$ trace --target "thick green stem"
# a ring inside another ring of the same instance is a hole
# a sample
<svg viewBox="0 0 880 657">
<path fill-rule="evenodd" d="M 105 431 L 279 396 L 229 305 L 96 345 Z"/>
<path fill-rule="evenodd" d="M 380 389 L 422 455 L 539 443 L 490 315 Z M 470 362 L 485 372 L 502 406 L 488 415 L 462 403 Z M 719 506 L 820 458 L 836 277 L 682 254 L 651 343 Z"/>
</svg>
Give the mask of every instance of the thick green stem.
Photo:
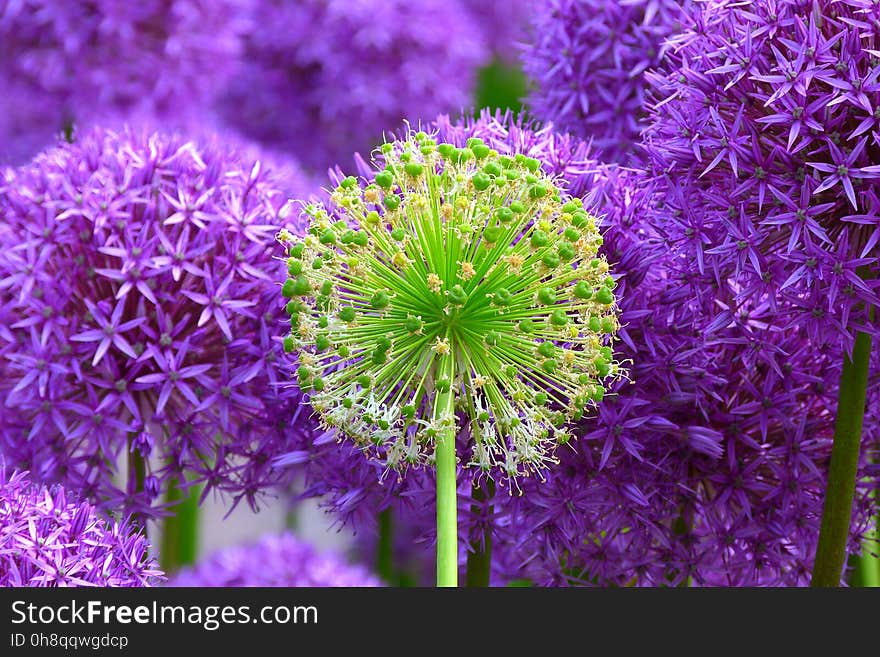
<svg viewBox="0 0 880 657">
<path fill-rule="evenodd" d="M 376 561 L 376 569 L 378 574 L 387 584 L 395 584 L 395 573 L 393 551 L 393 533 L 394 531 L 392 509 L 388 508 L 380 512 L 378 517 L 379 529 L 379 534 Z"/>
<path fill-rule="evenodd" d="M 144 486 L 146 475 L 146 464 L 144 459 L 140 452 L 129 444 L 129 479 L 134 482 L 134 488 L 133 493 L 140 493 L 144 490 Z M 140 513 L 132 513 L 132 521 L 138 524 L 142 529 L 146 528 L 145 518 Z"/>
<path fill-rule="evenodd" d="M 437 576 L 436 583 L 438 587 L 458 587 L 457 496 L 456 457 L 455 441 L 456 435 L 455 422 L 449 422 L 447 427 L 437 435 L 435 458 L 436 462 L 437 534 Z M 454 390 L 453 385 L 454 371 L 453 358 L 447 356 L 442 362 L 437 380 L 445 384 L 445 390 L 437 393 L 436 417 L 451 419 L 454 414 Z"/>
<path fill-rule="evenodd" d="M 871 336 L 864 333 L 857 333 L 852 358 L 845 356 L 840 384 L 832 452 L 816 556 L 812 574 L 811 585 L 815 587 L 835 587 L 840 585 L 851 521 L 859 457 L 871 347 Z"/>
<path fill-rule="evenodd" d="M 880 549 L 880 507 L 874 518 L 875 525 L 868 531 L 862 545 L 862 552 L 858 555 L 852 555 L 850 563 L 853 568 L 850 583 L 854 587 L 869 587 L 873 588 L 880 587 Z M 877 502 L 876 492 L 872 490 L 871 497 Z"/>
<path fill-rule="evenodd" d="M 166 573 L 171 573 L 186 565 L 194 563 L 197 555 L 198 543 L 199 507 L 200 486 L 191 486 L 184 491 L 178 487 L 176 481 L 171 481 L 166 496 L 166 502 L 174 505 L 170 508 L 171 514 L 164 518 L 163 525 L 160 556 L 161 566 Z"/>
<path fill-rule="evenodd" d="M 468 553 L 466 569 L 466 587 L 488 587 L 490 581 L 492 550 L 492 530 L 490 520 L 494 510 L 494 506 L 489 506 L 487 522 L 481 538 L 472 542 Z M 479 514 L 481 510 L 481 503 L 490 500 L 494 497 L 495 489 L 494 481 L 488 480 L 485 488 L 478 484 L 474 483 L 472 496 L 475 502 L 472 508 L 473 514 Z"/>
</svg>

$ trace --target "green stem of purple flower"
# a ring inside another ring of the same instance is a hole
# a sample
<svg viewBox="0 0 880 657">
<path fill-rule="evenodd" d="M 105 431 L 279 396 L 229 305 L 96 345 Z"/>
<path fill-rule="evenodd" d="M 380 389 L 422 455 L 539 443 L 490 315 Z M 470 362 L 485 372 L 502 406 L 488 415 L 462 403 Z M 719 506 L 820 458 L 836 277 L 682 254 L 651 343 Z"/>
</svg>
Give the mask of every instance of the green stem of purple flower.
<svg viewBox="0 0 880 657">
<path fill-rule="evenodd" d="M 454 423 L 442 430 L 436 438 L 435 458 L 436 464 L 437 508 L 437 576 L 436 583 L 438 587 L 458 587 L 457 486 L 456 455 L 455 437 L 456 432 Z M 445 392 L 438 392 L 436 408 L 438 414 L 450 417 L 454 414 L 454 371 L 453 358 L 445 357 L 439 369 L 438 381 L 445 378 L 448 383 Z"/>
<path fill-rule="evenodd" d="M 380 512 L 378 518 L 378 529 L 379 533 L 376 562 L 376 571 L 386 584 L 394 585 L 396 580 L 395 573 L 393 551 L 393 543 L 394 527 L 392 509 L 389 507 Z"/>
<path fill-rule="evenodd" d="M 166 573 L 172 573 L 187 565 L 193 564 L 196 559 L 198 547 L 199 507 L 200 486 L 191 486 L 183 491 L 175 481 L 171 481 L 166 496 L 166 502 L 171 504 L 171 515 L 165 517 L 163 524 L 160 557 L 161 566 Z"/>
<path fill-rule="evenodd" d="M 845 356 L 840 384 L 833 445 L 817 550 L 812 575 L 811 585 L 815 587 L 835 587 L 840 585 L 850 528 L 858 465 L 871 349 L 871 335 L 859 332 L 856 337 L 852 358 Z"/>
<path fill-rule="evenodd" d="M 488 520 L 483 532 L 481 540 L 476 540 L 471 543 L 467 558 L 466 573 L 466 587 L 488 587 L 490 582 L 492 551 L 492 527 Z M 485 487 L 479 484 L 474 483 L 472 496 L 475 501 L 472 509 L 475 516 L 481 512 L 480 503 L 494 498 L 495 488 L 494 482 L 487 480 Z M 490 518 L 495 507 L 490 506 L 488 512 Z"/>
</svg>

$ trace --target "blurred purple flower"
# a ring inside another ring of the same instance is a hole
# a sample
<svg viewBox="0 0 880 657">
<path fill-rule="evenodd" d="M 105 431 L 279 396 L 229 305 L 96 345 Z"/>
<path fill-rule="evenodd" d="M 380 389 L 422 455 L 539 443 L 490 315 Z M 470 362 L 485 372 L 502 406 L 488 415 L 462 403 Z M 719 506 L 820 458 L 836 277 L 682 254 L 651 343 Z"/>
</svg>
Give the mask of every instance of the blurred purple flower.
<svg viewBox="0 0 880 657">
<path fill-rule="evenodd" d="M 384 130 L 408 116 L 429 118 L 441 111 L 458 110 L 469 103 L 477 69 L 490 57 L 481 34 L 457 0 L 428 0 L 416 4 L 402 0 L 304 0 L 294 3 L 277 0 L 261 0 L 255 4 L 251 18 L 252 31 L 246 37 L 245 67 L 232 83 L 219 109 L 229 124 L 261 142 L 294 153 L 301 162 L 319 171 L 357 151 L 365 152 L 381 141 Z"/>
<path fill-rule="evenodd" d="M 155 562 L 149 555 L 149 544 L 138 528 L 128 522 L 111 522 L 103 518 L 86 502 L 79 501 L 59 486 L 49 488 L 31 483 L 26 472 L 10 472 L 0 463 L 0 587 L 43 587 L 106 586 L 139 587 L 157 585 L 163 577 Z"/>
<path fill-rule="evenodd" d="M 625 0 L 610 2 L 606 0 L 550 0 L 537 4 L 532 16 L 531 43 L 524 44 L 521 55 L 526 75 L 533 80 L 534 86 L 527 102 L 537 117 L 584 139 L 591 139 L 594 147 L 606 161 L 626 164 L 641 160 L 643 156 L 636 146 L 643 116 L 644 72 L 661 62 L 664 53 L 663 40 L 678 31 L 682 13 L 690 4 L 690 0 Z"/>
<path fill-rule="evenodd" d="M 218 552 L 193 567 L 185 569 L 174 576 L 168 585 L 179 587 L 376 587 L 381 585 L 378 579 L 361 566 L 349 564 L 335 553 L 321 552 L 313 546 L 296 538 L 289 533 L 275 536 L 266 536 L 253 544 L 228 548 Z"/>
<path fill-rule="evenodd" d="M 308 430 L 307 422 L 290 422 L 298 411 L 298 391 L 280 387 L 280 346 L 273 338 L 283 317 L 277 303 L 271 252 L 275 232 L 285 222 L 286 196 L 264 166 L 214 142 L 202 144 L 160 134 L 95 130 L 38 156 L 26 167 L 6 171 L 0 185 L 0 245 L 0 354 L 3 358 L 0 394 L 6 405 L 0 420 L 0 451 L 13 464 L 30 469 L 40 480 L 61 482 L 106 507 L 153 514 L 155 498 L 178 476 L 223 491 L 254 504 L 259 490 L 280 480 L 269 461 L 287 448 L 293 434 Z"/>
<path fill-rule="evenodd" d="M 462 0 L 463 9 L 468 12 L 471 21 L 480 28 L 493 54 L 500 59 L 512 62 L 516 59 L 519 44 L 526 38 L 530 19 L 535 10 L 536 0 Z"/>
<path fill-rule="evenodd" d="M 164 125 L 185 126 L 199 124 L 217 91 L 224 86 L 238 65 L 241 47 L 240 35 L 245 29 L 241 0 L 150 0 L 135 2 L 115 0 L 87 0 L 67 3 L 54 0 L 0 0 L 0 87 L 4 88 L 0 126 L 0 162 L 21 163 L 50 142 L 51 136 L 73 123 L 85 127 L 112 117 L 158 117 Z"/>
</svg>

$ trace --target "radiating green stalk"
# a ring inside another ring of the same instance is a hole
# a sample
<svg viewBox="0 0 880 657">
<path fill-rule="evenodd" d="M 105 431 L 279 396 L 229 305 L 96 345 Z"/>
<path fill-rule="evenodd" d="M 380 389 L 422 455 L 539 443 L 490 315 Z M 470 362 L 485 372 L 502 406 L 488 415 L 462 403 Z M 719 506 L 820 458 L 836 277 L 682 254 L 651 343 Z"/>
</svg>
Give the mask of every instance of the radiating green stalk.
<svg viewBox="0 0 880 657">
<path fill-rule="evenodd" d="M 376 563 L 376 570 L 380 577 L 388 584 L 395 584 L 396 577 L 394 565 L 393 544 L 394 540 L 393 536 L 394 532 L 393 513 L 391 508 L 387 508 L 380 512 L 378 518 L 379 530 L 379 534 Z"/>
<path fill-rule="evenodd" d="M 466 587 L 488 587 L 490 582 L 492 551 L 492 536 L 491 523 L 487 523 L 481 540 L 475 540 L 471 544 L 467 559 L 466 574 Z M 487 480 L 485 489 L 480 484 L 474 484 L 472 495 L 476 503 L 472 507 L 475 514 L 480 512 L 480 503 L 494 498 L 495 488 L 494 482 Z M 494 506 L 489 506 L 488 513 L 490 518 L 494 510 Z"/>
<path fill-rule="evenodd" d="M 160 563 L 165 573 L 172 573 L 184 566 L 194 563 L 197 555 L 198 545 L 199 505 L 200 486 L 191 486 L 185 490 L 181 490 L 176 481 L 171 481 L 166 496 L 166 502 L 173 505 L 170 509 L 171 515 L 164 517 L 161 542 Z"/>
<path fill-rule="evenodd" d="M 442 430 L 436 438 L 437 534 L 437 576 L 436 583 L 438 587 L 458 587 L 457 499 L 456 458 L 455 442 L 456 432 L 454 423 L 450 423 L 448 427 Z M 452 385 L 454 369 L 452 357 L 443 358 L 439 380 L 445 378 L 449 383 L 445 392 L 438 392 L 436 409 L 439 414 L 451 417 L 454 412 L 454 394 Z"/>
<path fill-rule="evenodd" d="M 840 585 L 851 521 L 858 466 L 871 348 L 871 338 L 869 334 L 859 332 L 856 336 L 852 359 L 845 355 L 839 390 L 838 405 L 830 466 L 816 555 L 812 575 L 811 585 L 815 587 L 835 587 Z"/>
</svg>

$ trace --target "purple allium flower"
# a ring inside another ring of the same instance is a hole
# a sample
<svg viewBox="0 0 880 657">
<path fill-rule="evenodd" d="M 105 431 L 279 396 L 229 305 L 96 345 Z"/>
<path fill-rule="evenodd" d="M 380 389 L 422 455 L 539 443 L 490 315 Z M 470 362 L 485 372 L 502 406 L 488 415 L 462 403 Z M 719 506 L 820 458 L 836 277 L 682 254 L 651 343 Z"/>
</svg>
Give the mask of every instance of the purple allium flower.
<svg viewBox="0 0 880 657">
<path fill-rule="evenodd" d="M 138 528 L 128 522 L 111 522 L 103 518 L 86 502 L 79 501 L 59 486 L 49 488 L 31 483 L 26 472 L 10 472 L 0 463 L 0 587 L 22 587 L 116 586 L 137 587 L 157 585 L 163 577 L 155 562 L 149 555 L 149 544 Z"/>
<path fill-rule="evenodd" d="M 349 564 L 338 555 L 331 552 L 323 552 L 289 534 L 265 536 L 253 544 L 225 549 L 200 562 L 196 566 L 182 570 L 168 583 L 172 586 L 185 587 L 381 587 L 379 580 L 362 566 Z"/>
<path fill-rule="evenodd" d="M 663 40 L 677 32 L 683 8 L 690 5 L 690 1 L 664 0 L 549 0 L 537 4 L 532 16 L 531 43 L 524 45 L 521 56 L 527 76 L 533 80 L 534 87 L 527 101 L 536 116 L 580 137 L 592 140 L 593 145 L 608 162 L 627 163 L 641 159 L 636 144 L 643 116 L 644 72 L 660 62 L 664 53 Z"/>
<path fill-rule="evenodd" d="M 673 181 L 664 217 L 669 243 L 696 264 L 693 294 L 716 296 L 706 279 L 735 282 L 728 295 L 715 306 L 721 325 L 726 316 L 772 314 L 803 330 L 816 347 L 843 339 L 850 349 L 855 330 L 878 331 L 865 317 L 864 304 L 878 304 L 877 260 L 880 225 L 880 33 L 878 4 L 868 0 L 778 0 L 758 3 L 706 2 L 702 13 L 693 15 L 685 31 L 671 42 L 670 54 L 660 72 L 652 75 L 651 125 L 645 134 L 654 169 Z"/>
<path fill-rule="evenodd" d="M 570 448 L 559 452 L 561 463 L 543 478 L 521 482 L 522 495 L 495 494 L 491 516 L 487 503 L 472 505 L 470 477 L 460 476 L 461 535 L 474 542 L 488 526 L 495 538 L 494 575 L 498 581 L 525 576 L 540 584 L 670 585 L 688 581 L 694 585 L 803 584 L 808 581 L 821 512 L 839 374 L 840 350 L 814 349 L 805 331 L 784 328 L 767 302 L 755 303 L 746 314 L 717 311 L 735 285 L 700 276 L 697 261 L 667 244 L 665 202 L 674 195 L 665 182 L 639 171 L 603 165 L 592 159 L 586 143 L 554 132 L 551 125 L 536 130 L 509 117 L 483 114 L 478 120 L 453 123 L 443 117 L 433 126 L 439 139 L 460 143 L 475 135 L 500 152 L 522 152 L 540 159 L 546 169 L 563 177 L 573 195 L 586 196 L 604 219 L 604 251 L 618 276 L 622 325 L 619 357 L 630 364 L 632 383 L 619 383 L 600 406 L 598 417 L 583 421 Z M 321 495 L 340 518 L 367 530 L 379 510 L 393 506 L 403 533 L 432 540 L 433 485 L 429 472 L 399 481 L 326 436 L 301 445 L 294 460 L 305 465 L 308 495 Z M 858 492 L 850 548 L 856 550 L 872 511 L 867 491 L 876 484 L 876 472 L 863 462 L 863 485 Z M 413 542 L 415 560 L 431 554 Z"/>
<path fill-rule="evenodd" d="M 52 0 L 0 0 L 0 85 L 4 90 L 3 107 L 6 111 L 0 121 L 0 161 L 21 162 L 49 142 L 46 138 L 62 130 L 69 121 L 85 126 L 107 117 L 141 115 L 161 118 L 163 123 L 181 126 L 200 122 L 202 113 L 233 72 L 238 62 L 241 46 L 239 37 L 244 28 L 240 0 L 149 0 L 135 3 L 124 0 L 83 0 L 71 3 Z"/>
<path fill-rule="evenodd" d="M 526 36 L 530 17 L 534 10 L 535 0 L 462 0 L 463 7 L 468 13 L 472 22 L 480 28 L 494 55 L 504 60 L 514 61 L 517 55 L 518 45 Z"/>
<path fill-rule="evenodd" d="M 254 502 L 258 490 L 279 480 L 270 458 L 286 450 L 290 436 L 308 427 L 296 419 L 298 391 L 279 387 L 277 324 L 282 321 L 274 282 L 273 237 L 284 220 L 286 196 L 263 166 L 215 143 L 204 145 L 169 136 L 95 130 L 38 156 L 28 166 L 5 172 L 0 184 L 0 244 L 0 353 L 3 357 L 0 395 L 6 404 L 0 422 L 0 450 L 12 464 L 29 468 L 40 480 L 62 482 L 103 506 L 147 513 L 170 479 L 182 477 Z"/>
<path fill-rule="evenodd" d="M 407 116 L 429 118 L 441 111 L 458 110 L 469 103 L 477 69 L 489 56 L 479 29 L 471 25 L 468 14 L 456 0 L 426 0 L 417 4 L 403 0 L 303 0 L 294 3 L 277 0 L 261 0 L 255 4 L 252 20 L 253 29 L 246 39 L 245 68 L 232 84 L 220 110 L 230 124 L 262 142 L 293 152 L 305 164 L 319 170 L 350 156 L 353 151 L 367 152 L 382 139 L 382 132 Z"/>
</svg>

